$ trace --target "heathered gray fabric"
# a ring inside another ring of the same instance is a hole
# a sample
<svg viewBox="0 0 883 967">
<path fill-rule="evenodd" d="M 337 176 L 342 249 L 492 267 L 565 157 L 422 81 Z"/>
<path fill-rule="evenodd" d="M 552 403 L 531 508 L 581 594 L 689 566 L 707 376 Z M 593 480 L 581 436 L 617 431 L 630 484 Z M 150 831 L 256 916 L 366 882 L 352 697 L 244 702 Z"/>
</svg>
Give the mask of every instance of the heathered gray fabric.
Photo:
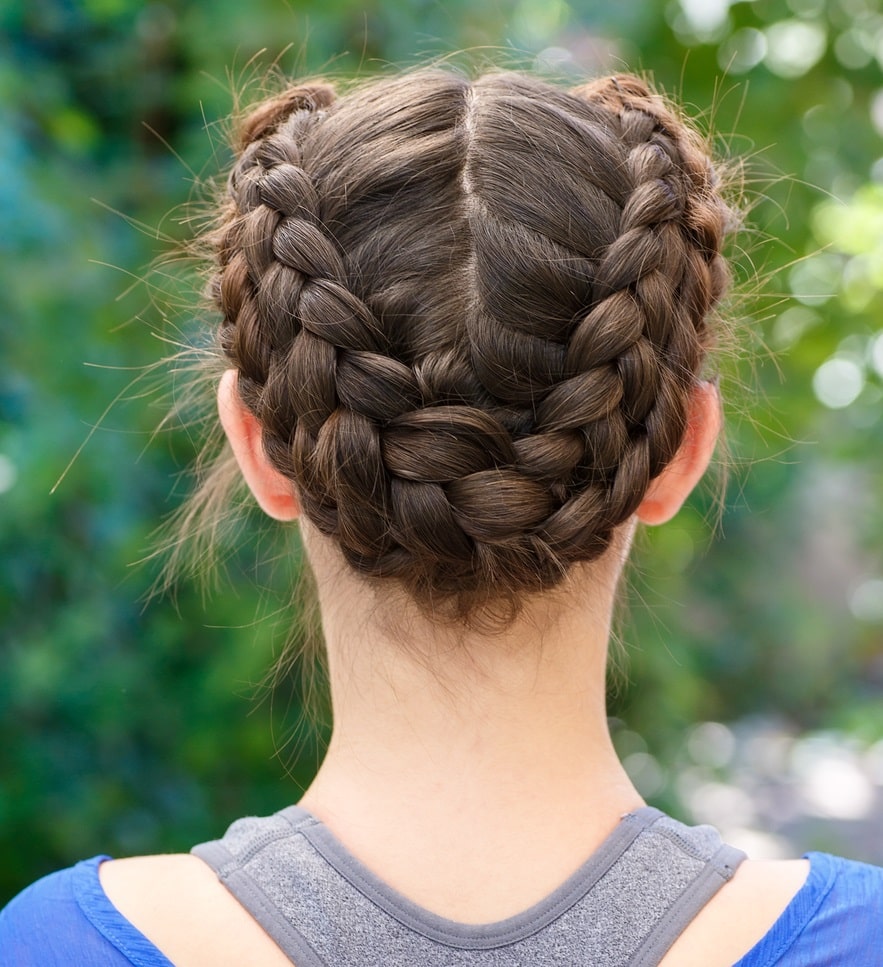
<svg viewBox="0 0 883 967">
<path fill-rule="evenodd" d="M 523 913 L 503 921 L 482 925 L 463 925 L 431 914 L 392 890 L 350 854 L 320 822 L 296 806 L 270 817 L 241 819 L 232 825 L 222 840 L 196 846 L 193 851 L 217 871 L 220 878 L 299 967 L 504 967 L 557 965 L 603 967 L 655 967 L 682 930 L 735 871 L 745 854 L 723 844 L 717 831 L 707 826 L 687 827 L 649 807 L 627 815 L 591 858 L 552 894 Z"/>
</svg>

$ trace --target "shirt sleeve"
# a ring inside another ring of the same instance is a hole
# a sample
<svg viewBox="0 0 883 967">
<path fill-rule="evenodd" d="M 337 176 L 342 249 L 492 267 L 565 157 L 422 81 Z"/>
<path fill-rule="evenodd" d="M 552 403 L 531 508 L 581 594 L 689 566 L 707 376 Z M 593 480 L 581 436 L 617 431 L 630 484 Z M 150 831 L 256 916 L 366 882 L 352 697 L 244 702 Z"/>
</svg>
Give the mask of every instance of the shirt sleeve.
<svg viewBox="0 0 883 967">
<path fill-rule="evenodd" d="M 811 853 L 806 855 L 811 864 L 808 880 L 768 933 L 735 967 L 873 967 L 883 967 L 883 869 L 825 854 Z"/>
<path fill-rule="evenodd" d="M 0 962 L 7 967 L 146 967 L 173 967 L 170 961 L 114 907 L 102 889 L 98 876 L 98 866 L 107 857 L 99 856 L 43 878 L 20 893 L 0 913 Z"/>
</svg>

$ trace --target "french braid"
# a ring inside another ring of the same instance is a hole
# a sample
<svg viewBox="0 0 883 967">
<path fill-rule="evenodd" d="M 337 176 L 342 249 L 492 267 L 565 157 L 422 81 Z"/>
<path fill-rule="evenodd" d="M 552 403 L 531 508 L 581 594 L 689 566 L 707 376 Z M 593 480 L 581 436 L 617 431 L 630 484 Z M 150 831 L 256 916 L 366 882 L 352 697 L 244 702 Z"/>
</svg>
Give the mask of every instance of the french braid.
<svg viewBox="0 0 883 967">
<path fill-rule="evenodd" d="M 720 248 L 728 211 L 718 194 L 710 162 L 692 131 L 636 77 L 614 76 L 568 93 L 521 74 L 490 74 L 471 84 L 452 73 L 425 71 L 367 85 L 338 99 L 327 85 L 300 86 L 261 106 L 247 119 L 229 185 L 229 203 L 215 236 L 217 267 L 213 288 L 222 314 L 221 345 L 239 374 L 240 395 L 261 423 L 267 456 L 294 484 L 309 520 L 337 541 L 347 561 L 363 575 L 397 578 L 426 606 L 450 605 L 462 617 L 479 606 L 553 586 L 574 562 L 595 559 L 609 546 L 614 530 L 634 513 L 652 481 L 673 458 L 684 436 L 690 394 L 712 340 L 707 317 L 728 283 Z"/>
</svg>

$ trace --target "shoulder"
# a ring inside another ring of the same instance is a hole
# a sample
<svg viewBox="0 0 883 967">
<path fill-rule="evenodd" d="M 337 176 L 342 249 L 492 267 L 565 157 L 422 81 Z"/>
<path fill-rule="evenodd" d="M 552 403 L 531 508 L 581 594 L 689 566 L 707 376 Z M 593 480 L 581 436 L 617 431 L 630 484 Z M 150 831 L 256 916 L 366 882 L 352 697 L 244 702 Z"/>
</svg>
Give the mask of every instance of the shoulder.
<svg viewBox="0 0 883 967">
<path fill-rule="evenodd" d="M 883 869 L 873 866 L 813 852 L 801 861 L 744 861 L 733 879 L 710 901 L 672 947 L 660 967 L 707 967 L 724 963 L 748 967 L 883 967 Z"/>
<path fill-rule="evenodd" d="M 830 883 L 832 890 L 831 900 L 839 904 L 847 904 L 856 903 L 862 906 L 869 904 L 879 907 L 883 906 L 883 867 L 821 853 L 807 853 L 813 868 Z"/>
<path fill-rule="evenodd" d="M 20 967 L 120 967 L 134 964 L 144 967 L 171 967 L 168 961 L 136 930 L 122 918 L 109 902 L 101 889 L 98 870 L 105 857 L 96 857 L 38 880 L 12 900 L 0 914 L 0 948 L 8 962 Z"/>
<path fill-rule="evenodd" d="M 753 961 L 744 963 L 738 959 L 765 937 L 781 915 L 805 886 L 809 873 L 809 865 L 805 860 L 785 861 L 758 861 L 746 860 L 740 864 L 734 876 L 705 906 L 677 939 L 661 962 L 660 967 L 716 967 L 738 961 L 739 967 L 754 967 Z"/>
<path fill-rule="evenodd" d="M 806 900 L 814 905 L 807 928 L 817 943 L 840 938 L 849 937 L 854 958 L 849 960 L 850 964 L 861 965 L 868 964 L 883 965 L 883 941 L 880 931 L 883 920 L 883 868 L 820 853 L 811 853 L 809 857 L 812 869 L 810 881 L 815 884 L 816 890 Z M 868 956 L 873 951 L 873 959 Z"/>
<path fill-rule="evenodd" d="M 845 964 L 855 967 L 883 967 L 883 942 L 880 931 L 883 920 L 883 868 L 820 853 L 810 853 L 810 871 L 806 882 L 767 934 L 736 967 L 764 967 L 774 964 L 784 967 L 840 967 Z"/>
<path fill-rule="evenodd" d="M 196 856 L 188 854 L 170 854 L 115 860 L 101 866 L 101 884 L 111 903 L 179 967 L 212 963 L 214 967 L 241 967 L 242 963 L 259 964 L 263 967 L 290 967 L 290 962 L 263 929 L 226 889 L 211 868 Z"/>
</svg>

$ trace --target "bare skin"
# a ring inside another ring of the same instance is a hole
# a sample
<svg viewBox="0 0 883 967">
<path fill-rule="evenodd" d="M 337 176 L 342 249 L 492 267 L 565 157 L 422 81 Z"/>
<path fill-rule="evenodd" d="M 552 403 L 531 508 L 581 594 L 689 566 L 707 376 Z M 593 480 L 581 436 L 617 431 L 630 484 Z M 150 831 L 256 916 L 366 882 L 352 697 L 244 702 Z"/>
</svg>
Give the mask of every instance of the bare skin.
<svg viewBox="0 0 883 967">
<path fill-rule="evenodd" d="M 465 923 L 493 922 L 514 915 L 545 897 L 586 860 L 626 813 L 643 804 L 616 757 L 608 734 L 605 705 L 607 643 L 616 587 L 632 531 L 628 526 L 602 562 L 575 568 L 562 590 L 531 599 L 516 622 L 496 634 L 452 628 L 427 619 L 403 596 L 373 587 L 349 573 L 328 541 L 307 527 L 305 535 L 318 586 L 329 656 L 335 727 L 326 760 L 300 803 L 326 823 L 350 851 L 393 888 L 434 913 Z M 101 881 L 111 901 L 179 967 L 282 967 L 290 962 L 199 859 L 188 856 L 159 856 L 109 862 L 101 865 Z M 766 933 L 807 878 L 808 862 L 768 863 L 747 861 L 681 936 L 662 962 L 665 967 L 730 967 Z M 637 517 L 658 524 L 673 515 L 706 466 L 717 430 L 717 398 L 710 389 L 698 393 L 690 430 L 681 454 L 652 489 Z M 221 389 L 221 415 L 247 480 L 266 511 L 283 520 L 297 515 L 296 499 L 262 458 L 255 425 L 231 394 Z"/>
<path fill-rule="evenodd" d="M 291 962 L 222 885 L 203 861 L 188 855 L 158 855 L 105 862 L 101 867 L 101 882 L 113 903 L 178 967 L 291 967 Z M 660 967 L 730 967 L 763 937 L 802 885 L 808 872 L 807 860 L 780 862 L 745 861 L 730 884 L 720 891 L 680 937 L 662 961 Z"/>
</svg>

